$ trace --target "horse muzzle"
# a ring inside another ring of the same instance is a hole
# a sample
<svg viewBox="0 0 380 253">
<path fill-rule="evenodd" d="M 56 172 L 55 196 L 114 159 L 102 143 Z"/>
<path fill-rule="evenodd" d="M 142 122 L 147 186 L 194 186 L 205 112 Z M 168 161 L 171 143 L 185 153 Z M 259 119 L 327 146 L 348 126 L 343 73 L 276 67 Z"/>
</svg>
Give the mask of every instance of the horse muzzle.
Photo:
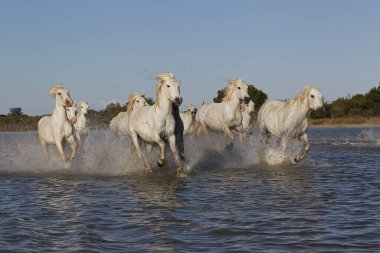
<svg viewBox="0 0 380 253">
<path fill-rule="evenodd" d="M 254 117 L 255 113 L 254 111 L 253 111 L 248 114 L 252 117 Z"/>
<path fill-rule="evenodd" d="M 250 100 L 250 97 L 244 97 L 243 101 L 244 101 L 245 104 L 248 104 Z"/>
<path fill-rule="evenodd" d="M 66 99 L 66 106 L 68 107 L 72 107 L 73 105 L 73 100 L 71 99 Z"/>
<path fill-rule="evenodd" d="M 191 111 L 191 114 L 193 118 L 196 117 L 197 111 L 193 111 L 192 113 Z"/>
<path fill-rule="evenodd" d="M 175 102 L 176 106 L 180 106 L 181 105 L 183 100 L 182 97 L 176 97 L 174 100 L 174 104 Z"/>
<path fill-rule="evenodd" d="M 75 116 L 71 118 L 71 122 L 72 124 L 76 124 L 77 120 L 77 117 Z"/>
</svg>

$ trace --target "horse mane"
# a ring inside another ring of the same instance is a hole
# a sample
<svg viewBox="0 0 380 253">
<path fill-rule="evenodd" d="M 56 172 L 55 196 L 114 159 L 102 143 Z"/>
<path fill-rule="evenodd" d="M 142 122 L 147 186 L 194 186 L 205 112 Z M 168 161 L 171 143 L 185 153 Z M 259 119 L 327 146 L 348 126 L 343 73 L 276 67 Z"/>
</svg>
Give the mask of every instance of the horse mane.
<svg viewBox="0 0 380 253">
<path fill-rule="evenodd" d="M 161 93 L 163 85 L 166 81 L 171 79 L 174 80 L 175 80 L 173 73 L 167 72 L 163 73 L 161 73 L 156 75 L 154 79 L 159 81 L 159 82 L 156 86 L 156 93 L 157 101 L 157 105 L 160 106 L 160 102 L 159 95 Z"/>
<path fill-rule="evenodd" d="M 241 83 L 243 83 L 245 82 L 241 79 L 239 78 L 229 79 L 228 85 L 225 89 L 224 94 L 225 95 L 222 101 L 226 101 L 227 102 L 231 100 L 232 98 L 233 91 L 236 86 Z"/>
<path fill-rule="evenodd" d="M 306 104 L 306 102 L 305 102 L 308 96 L 311 91 L 311 90 L 317 88 L 313 85 L 307 85 L 302 91 L 298 93 L 295 97 L 288 101 L 289 104 L 293 104 L 298 102 L 298 103 L 302 104 Z"/>
<path fill-rule="evenodd" d="M 136 92 L 137 93 L 132 93 L 129 98 L 127 105 L 127 112 L 129 115 L 132 111 L 133 110 L 135 101 L 138 96 L 141 96 L 141 94 Z"/>
<path fill-rule="evenodd" d="M 54 85 L 53 88 L 51 88 L 48 94 L 51 96 L 55 96 L 59 89 L 64 88 L 60 85 L 62 84 L 57 83 L 59 84 Z"/>
</svg>

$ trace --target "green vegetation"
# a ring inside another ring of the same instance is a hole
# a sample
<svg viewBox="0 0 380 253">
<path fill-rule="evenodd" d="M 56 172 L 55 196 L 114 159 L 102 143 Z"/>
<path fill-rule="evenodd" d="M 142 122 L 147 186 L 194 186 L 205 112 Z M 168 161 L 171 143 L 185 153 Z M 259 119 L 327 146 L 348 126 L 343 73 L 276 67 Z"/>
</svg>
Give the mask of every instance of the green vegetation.
<svg viewBox="0 0 380 253">
<path fill-rule="evenodd" d="M 352 96 L 348 96 L 344 98 L 340 98 L 326 105 L 326 117 L 337 118 L 337 117 L 358 116 L 363 116 L 367 117 L 374 116 L 380 116 L 380 82 L 377 87 L 373 87 L 370 91 L 364 94 L 359 94 Z"/>
<path fill-rule="evenodd" d="M 363 124 L 372 125 L 380 125 L 380 84 L 376 87 L 374 87 L 364 94 L 357 94 L 353 96 L 342 97 L 326 104 L 324 113 L 320 111 L 311 113 L 312 125 L 359 125 Z M 36 131 L 38 122 L 42 116 L 29 116 L 23 113 L 21 107 L 12 107 L 7 115 L 0 115 L 0 131 Z M 127 104 L 123 105 L 119 103 L 111 103 L 104 109 L 99 111 L 89 110 L 88 115 L 89 128 L 100 129 L 107 129 L 112 118 L 116 116 L 120 112 L 126 110 Z M 252 85 L 248 85 L 248 92 L 256 107 L 256 113 L 267 98 L 267 94 Z M 217 90 L 217 96 L 212 100 L 215 102 L 221 102 L 224 95 L 224 89 Z M 149 97 L 145 99 L 149 104 L 153 104 L 154 100 Z"/>
</svg>

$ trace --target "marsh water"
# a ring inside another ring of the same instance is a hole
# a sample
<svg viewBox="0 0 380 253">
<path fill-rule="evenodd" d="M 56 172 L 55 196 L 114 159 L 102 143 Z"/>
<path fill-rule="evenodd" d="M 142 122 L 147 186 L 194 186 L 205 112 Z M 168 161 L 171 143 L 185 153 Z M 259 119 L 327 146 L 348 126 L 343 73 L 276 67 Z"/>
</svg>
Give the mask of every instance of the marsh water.
<svg viewBox="0 0 380 253">
<path fill-rule="evenodd" d="M 260 160 L 260 146 L 255 137 L 242 143 L 237 142 L 232 150 L 225 150 L 220 137 L 210 144 L 208 140 L 186 138 L 185 145 L 189 166 L 192 170 L 179 178 L 171 158 L 163 169 L 153 165 L 154 172 L 148 175 L 144 172 L 140 161 L 131 155 L 129 141 L 119 139 L 106 131 L 92 131 L 83 141 L 79 149 L 78 156 L 69 169 L 64 169 L 55 149 L 51 148 L 51 160 L 46 160 L 38 143 L 35 132 L 12 133 L 0 133 L 0 247 L 1 251 L 35 252 L 231 252 L 380 252 L 380 128 L 317 128 L 309 130 L 310 150 L 305 160 L 298 164 L 270 165 Z M 155 165 L 156 153 L 155 149 L 149 160 Z"/>
</svg>

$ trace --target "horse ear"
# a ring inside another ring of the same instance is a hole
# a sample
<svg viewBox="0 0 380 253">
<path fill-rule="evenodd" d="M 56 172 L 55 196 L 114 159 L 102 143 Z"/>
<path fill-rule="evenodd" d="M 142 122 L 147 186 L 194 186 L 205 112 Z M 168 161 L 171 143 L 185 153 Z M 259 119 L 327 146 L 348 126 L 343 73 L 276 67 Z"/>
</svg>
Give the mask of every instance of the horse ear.
<svg viewBox="0 0 380 253">
<path fill-rule="evenodd" d="M 55 96 L 58 91 L 58 90 L 62 88 L 61 84 L 57 83 L 59 84 L 57 84 L 51 88 L 48 94 L 51 96 Z"/>
</svg>

